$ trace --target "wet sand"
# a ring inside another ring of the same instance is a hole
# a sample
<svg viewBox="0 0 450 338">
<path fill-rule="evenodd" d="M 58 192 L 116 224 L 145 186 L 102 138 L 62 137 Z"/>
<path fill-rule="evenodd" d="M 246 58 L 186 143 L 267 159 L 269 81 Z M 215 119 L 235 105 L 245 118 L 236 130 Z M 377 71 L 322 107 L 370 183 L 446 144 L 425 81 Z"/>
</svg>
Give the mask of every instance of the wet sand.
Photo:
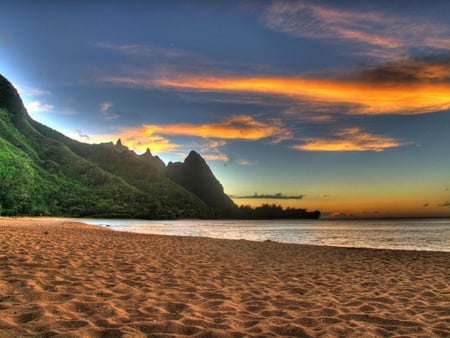
<svg viewBox="0 0 450 338">
<path fill-rule="evenodd" d="M 111 230 L 68 221 L 41 219 L 14 219 L 0 218 L 0 337 L 36 336 L 43 337 L 263 337 L 279 336 L 300 337 L 450 337 L 450 253 L 337 248 L 261 242 L 222 240 L 202 238 L 147 235 L 117 232 Z"/>
</svg>

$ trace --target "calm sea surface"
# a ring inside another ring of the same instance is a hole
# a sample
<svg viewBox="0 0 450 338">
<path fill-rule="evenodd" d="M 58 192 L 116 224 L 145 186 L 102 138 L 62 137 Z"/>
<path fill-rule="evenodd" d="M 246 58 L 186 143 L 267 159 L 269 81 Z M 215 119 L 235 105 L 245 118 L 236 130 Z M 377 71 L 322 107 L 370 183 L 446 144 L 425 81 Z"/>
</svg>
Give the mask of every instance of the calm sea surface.
<svg viewBox="0 0 450 338">
<path fill-rule="evenodd" d="M 232 239 L 242 239 L 260 241 L 270 240 L 278 242 L 333 246 L 395 249 L 439 251 L 445 251 L 450 252 L 450 219 L 407 219 L 385 220 L 262 220 L 248 221 L 226 220 L 187 220 L 165 221 L 126 220 L 98 219 L 82 219 L 83 222 L 100 226 L 107 226 L 112 230 L 151 234 L 175 235 L 184 236 L 195 236 Z"/>
</svg>

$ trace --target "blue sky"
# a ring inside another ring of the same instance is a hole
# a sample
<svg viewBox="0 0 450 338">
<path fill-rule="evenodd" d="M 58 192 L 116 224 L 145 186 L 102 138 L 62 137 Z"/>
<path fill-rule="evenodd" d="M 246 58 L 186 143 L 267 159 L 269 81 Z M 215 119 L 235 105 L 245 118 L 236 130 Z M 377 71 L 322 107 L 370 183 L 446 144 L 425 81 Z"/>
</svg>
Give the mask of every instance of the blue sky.
<svg viewBox="0 0 450 338">
<path fill-rule="evenodd" d="M 313 1 L 198 1 L 189 3 L 180 1 L 22 1 L 1 1 L 0 10 L 4 14 L 0 27 L 0 72 L 15 84 L 33 118 L 80 141 L 93 143 L 115 141 L 120 137 L 124 144 L 139 153 L 149 148 L 166 162 L 182 160 L 192 148 L 201 153 L 225 188 L 238 204 L 258 204 L 266 202 L 321 210 L 324 215 L 373 217 L 386 216 L 450 216 L 450 111 L 450 4 L 440 1 L 355 2 Z M 266 198 L 279 193 L 296 198 Z M 257 193 L 265 198 L 240 198 Z"/>
</svg>

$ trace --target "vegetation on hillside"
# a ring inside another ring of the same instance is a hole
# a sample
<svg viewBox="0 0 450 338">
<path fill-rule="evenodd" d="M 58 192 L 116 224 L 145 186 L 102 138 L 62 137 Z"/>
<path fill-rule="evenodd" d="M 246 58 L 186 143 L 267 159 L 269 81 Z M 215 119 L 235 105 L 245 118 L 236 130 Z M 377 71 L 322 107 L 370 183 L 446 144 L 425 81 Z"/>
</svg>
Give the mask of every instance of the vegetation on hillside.
<svg viewBox="0 0 450 338">
<path fill-rule="evenodd" d="M 310 215 L 298 210 L 290 209 L 280 212 L 278 207 L 266 207 L 253 209 L 246 207 L 237 208 L 230 198 L 224 193 L 223 188 L 199 153 L 191 152 L 183 163 L 172 163 L 166 168 L 163 162 L 149 151 L 142 155 L 138 155 L 121 144 L 120 139 L 116 144 L 110 143 L 93 145 L 81 143 L 71 139 L 58 132 L 35 121 L 28 115 L 17 92 L 11 84 L 0 75 L 0 215 L 14 216 L 19 215 L 37 215 L 83 217 L 112 217 L 158 219 L 193 218 L 280 218 Z"/>
<path fill-rule="evenodd" d="M 153 219 L 192 217 L 208 217 L 212 212 L 203 201 L 183 188 L 163 177 L 149 164 L 138 165 L 139 157 L 127 149 L 115 157 L 115 150 L 106 153 L 103 149 L 99 152 L 95 146 L 81 144 L 31 119 L 28 115 L 16 91 L 8 81 L 0 76 L 0 215 L 20 215 L 81 216 L 108 217 L 129 217 Z M 83 155 L 80 149 L 84 147 L 88 149 Z M 95 158 L 100 152 L 106 155 Z"/>
</svg>

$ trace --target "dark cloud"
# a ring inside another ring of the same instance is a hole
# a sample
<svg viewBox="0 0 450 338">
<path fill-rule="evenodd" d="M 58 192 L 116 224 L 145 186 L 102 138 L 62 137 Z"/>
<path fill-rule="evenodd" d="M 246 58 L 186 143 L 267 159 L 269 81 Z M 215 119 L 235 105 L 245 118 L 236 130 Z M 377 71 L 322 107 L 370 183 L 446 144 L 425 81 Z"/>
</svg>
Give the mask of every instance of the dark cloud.
<svg viewBox="0 0 450 338">
<path fill-rule="evenodd" d="M 304 195 L 289 196 L 282 193 L 270 194 L 259 194 L 255 193 L 254 195 L 244 196 L 236 196 L 236 198 L 247 199 L 294 199 L 298 200 L 303 199 Z"/>
<path fill-rule="evenodd" d="M 78 135 L 80 139 L 85 140 L 83 141 L 88 142 L 92 139 L 91 138 L 89 135 L 85 134 L 83 134 L 81 130 L 77 130 Z"/>
<path fill-rule="evenodd" d="M 422 58 L 413 58 L 403 59 L 392 62 L 375 65 L 368 65 L 362 66 L 361 72 L 358 77 L 364 82 L 375 83 L 393 83 L 391 84 L 434 82 L 450 82 L 450 55 L 446 54 L 447 55 L 432 55 Z"/>
<path fill-rule="evenodd" d="M 450 202 L 448 201 L 443 202 L 445 203 L 439 204 L 438 205 L 438 206 L 443 207 L 449 207 L 450 209 Z"/>
<path fill-rule="evenodd" d="M 422 206 L 424 207 L 428 207 L 429 205 L 429 203 L 426 203 Z"/>
</svg>

